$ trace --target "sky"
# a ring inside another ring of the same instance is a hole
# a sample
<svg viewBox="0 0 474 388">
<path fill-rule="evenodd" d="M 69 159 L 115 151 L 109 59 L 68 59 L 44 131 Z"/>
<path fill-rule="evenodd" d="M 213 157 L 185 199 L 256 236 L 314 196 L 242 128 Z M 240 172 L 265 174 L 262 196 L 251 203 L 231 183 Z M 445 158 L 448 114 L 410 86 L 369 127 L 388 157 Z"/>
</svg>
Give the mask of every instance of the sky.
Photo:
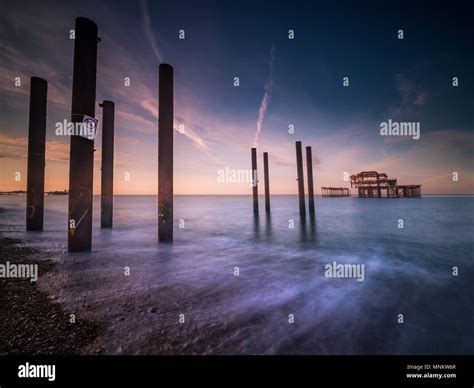
<svg viewBox="0 0 474 388">
<path fill-rule="evenodd" d="M 70 120 L 74 42 L 70 37 L 76 16 L 88 17 L 97 23 L 99 31 L 96 117 L 103 117 L 98 103 L 106 99 L 116 102 L 114 194 L 157 194 L 157 165 L 158 65 L 168 63 L 174 67 L 174 194 L 252 194 L 249 183 L 221 182 L 218 178 L 221 170 L 247 170 L 251 168 L 250 147 L 257 146 L 260 188 L 263 193 L 263 152 L 269 152 L 270 185 L 272 194 L 292 194 L 297 193 L 295 140 L 312 147 L 315 189 L 319 195 L 321 186 L 350 187 L 343 177 L 362 171 L 385 172 L 402 184 L 422 184 L 422 194 L 474 194 L 474 188 L 474 49 L 474 7 L 451 1 L 442 7 L 435 2 L 393 2 L 355 4 L 343 0 L 332 6 L 327 2 L 265 1 L 52 1 L 2 0 L 0 7 L 0 191 L 25 190 L 30 76 L 38 76 L 48 80 L 48 100 L 45 191 L 68 189 L 69 137 L 55 135 L 55 123 Z M 420 122 L 420 138 L 380 135 L 380 123 L 390 120 L 400 122 Z M 94 193 L 100 194 L 101 127 L 95 143 Z M 458 78 L 458 87 L 453 86 L 453 76 Z M 348 77 L 349 85 L 343 86 L 343 77 Z M 14 85 L 18 76 L 22 85 Z M 289 29 L 295 33 L 289 40 Z M 455 171 L 459 180 L 452 180 Z"/>
</svg>

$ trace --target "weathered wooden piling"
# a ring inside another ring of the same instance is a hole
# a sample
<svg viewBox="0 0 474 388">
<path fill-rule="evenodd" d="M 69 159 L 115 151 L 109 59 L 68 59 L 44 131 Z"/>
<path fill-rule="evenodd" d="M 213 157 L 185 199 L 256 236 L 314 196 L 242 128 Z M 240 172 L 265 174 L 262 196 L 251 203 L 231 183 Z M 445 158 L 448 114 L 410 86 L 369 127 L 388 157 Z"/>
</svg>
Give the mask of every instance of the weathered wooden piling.
<svg viewBox="0 0 474 388">
<path fill-rule="evenodd" d="M 45 167 L 45 150 L 46 128 L 47 104 L 47 81 L 41 78 L 31 76 L 30 91 L 29 123 L 28 142 L 27 182 L 26 226 L 27 231 L 38 230 L 43 230 L 44 210 L 44 189 Z"/>
<path fill-rule="evenodd" d="M 173 242 L 173 114 L 173 67 L 168 64 L 159 64 L 159 96 L 158 151 L 158 218 L 159 222 L 158 231 L 158 237 L 160 242 Z"/>
<path fill-rule="evenodd" d="M 311 216 L 315 216 L 314 195 L 313 176 L 312 155 L 312 151 L 311 146 L 307 146 L 306 149 L 306 159 L 307 167 L 308 189 L 308 201 L 309 213 Z"/>
<path fill-rule="evenodd" d="M 115 105 L 113 101 L 104 100 L 99 106 L 103 108 L 102 125 L 102 152 L 101 175 L 101 228 L 112 228 L 113 224 L 113 179 L 114 157 L 114 119 Z"/>
<path fill-rule="evenodd" d="M 257 152 L 256 148 L 251 148 L 251 152 L 252 172 L 252 180 L 253 202 L 253 210 L 256 215 L 259 212 L 258 197 L 258 185 L 257 164 Z"/>
<path fill-rule="evenodd" d="M 268 152 L 264 152 L 263 154 L 264 168 L 264 176 L 265 196 L 265 208 L 267 213 L 271 212 L 270 211 L 270 198 L 269 179 L 269 175 L 268 156 Z"/>
<path fill-rule="evenodd" d="M 77 135 L 72 135 L 70 145 L 69 190 L 68 235 L 68 252 L 91 250 L 92 232 L 93 179 L 93 165 L 94 141 Z M 74 54 L 71 121 L 75 123 L 82 122 L 85 114 L 95 118 L 96 78 L 98 33 L 97 25 L 92 21 L 83 17 L 77 17 L 75 27 Z"/>
<path fill-rule="evenodd" d="M 297 173 L 298 189 L 299 199 L 299 209 L 301 217 L 305 217 L 305 203 L 304 182 L 303 167 L 302 148 L 301 141 L 297 141 L 296 144 Z"/>
</svg>

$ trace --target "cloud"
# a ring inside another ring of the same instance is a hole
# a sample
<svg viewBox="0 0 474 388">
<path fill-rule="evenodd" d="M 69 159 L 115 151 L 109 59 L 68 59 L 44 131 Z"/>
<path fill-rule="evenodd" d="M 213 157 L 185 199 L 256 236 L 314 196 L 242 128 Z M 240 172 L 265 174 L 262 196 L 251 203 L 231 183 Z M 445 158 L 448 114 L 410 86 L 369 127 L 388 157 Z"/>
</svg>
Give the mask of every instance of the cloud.
<svg viewBox="0 0 474 388">
<path fill-rule="evenodd" d="M 0 70 L 6 77 L 0 77 L 0 92 L 9 111 L 19 110 L 26 111 L 29 94 L 29 79 L 32 74 L 40 75 L 48 80 L 48 120 L 54 120 L 69 116 L 71 99 L 73 43 L 66 34 L 73 25 L 67 7 L 61 10 L 62 24 L 50 24 L 43 18 L 37 18 L 37 9 L 32 7 L 28 13 L 8 14 L 0 15 L 0 32 L 8 37 L 0 42 L 0 48 L 4 55 L 4 60 L 0 65 Z M 148 0 L 140 0 L 139 6 L 143 32 L 146 38 L 144 44 L 153 50 L 143 50 L 138 43 L 131 47 L 126 33 L 121 29 L 117 31 L 104 22 L 101 26 L 100 34 L 102 41 L 99 47 L 97 73 L 97 100 L 110 99 L 116 103 L 116 134 L 132 137 L 138 132 L 156 139 L 158 111 L 155 86 L 149 85 L 157 85 L 157 67 L 150 64 L 149 58 L 155 56 L 159 62 L 163 62 L 163 56 L 153 32 Z M 180 120 L 175 119 L 174 128 L 184 136 L 200 152 L 215 160 L 209 141 L 204 134 L 209 130 L 208 126 L 200 124 L 201 111 L 194 114 L 183 114 Z M 12 32 L 16 27 L 23 38 L 20 45 L 14 40 Z M 123 81 L 125 76 L 130 77 L 132 86 L 125 88 Z M 22 80 L 22 87 L 15 87 L 14 80 L 18 75 Z M 101 19 L 102 11 L 110 14 L 110 10 L 101 9 L 96 16 L 97 21 Z M 178 124 L 183 124 L 185 128 L 184 132 L 179 129 Z M 52 45 L 58 49 L 50 51 Z M 31 29 L 25 26 L 35 25 Z M 2 151 L 7 152 L 4 145 Z M 215 127 L 221 127 L 218 122 Z M 97 110 L 99 116 L 101 111 Z"/>
<path fill-rule="evenodd" d="M 401 100 L 401 102 L 391 107 L 390 112 L 391 117 L 395 118 L 408 115 L 413 115 L 416 109 L 425 106 L 428 100 L 430 93 L 422 87 L 422 86 L 411 81 L 404 75 L 399 73 L 395 75 L 395 85 Z"/>
<path fill-rule="evenodd" d="M 193 124 L 192 121 L 182 117 L 175 117 L 173 125 L 174 129 L 178 132 L 183 135 L 191 141 L 195 148 L 204 153 L 213 159 L 215 158 L 210 149 L 206 141 L 196 132 L 198 131 Z M 141 101 L 141 107 L 150 114 L 157 120 L 158 118 L 158 108 L 155 103 L 154 103 L 148 99 Z M 180 127 L 182 125 L 185 127 Z"/>
<path fill-rule="evenodd" d="M 217 161 L 215 157 L 211 152 L 207 144 L 202 137 L 198 135 L 191 125 L 180 122 L 175 121 L 173 125 L 175 130 L 189 139 L 198 150 L 204 153 L 214 160 Z M 184 129 L 181 129 L 180 125 L 184 125 Z"/>
<path fill-rule="evenodd" d="M 428 96 L 428 92 L 421 92 L 415 96 L 414 104 L 420 106 L 426 105 L 425 104 Z"/>
<path fill-rule="evenodd" d="M 141 101 L 140 106 L 141 104 L 141 107 L 155 118 L 159 117 L 158 116 L 158 109 L 156 105 L 156 102 L 151 101 L 150 99 L 146 99 L 146 100 Z"/>
<path fill-rule="evenodd" d="M 48 102 L 53 104 L 60 109 L 67 110 L 69 106 L 67 97 L 70 97 L 70 90 L 66 85 L 62 84 L 54 63 L 45 61 L 34 61 L 22 51 L 6 43 L 0 43 L 0 49 L 3 54 L 2 66 L 0 64 L 0 70 L 3 76 L 0 79 L 0 91 L 8 94 L 10 98 L 5 98 L 5 103 L 14 108 L 20 106 L 24 106 L 24 99 L 29 97 L 29 91 L 30 77 L 33 75 L 39 75 L 48 81 Z M 18 76 L 21 81 L 21 87 L 16 87 L 14 81 Z M 39 41 L 44 38 L 43 36 L 37 40 Z"/>
<path fill-rule="evenodd" d="M 15 159 L 23 159 L 27 158 L 28 146 L 28 141 L 27 137 L 20 137 L 4 134 L 0 134 L 0 150 L 1 154 L 4 158 Z M 45 158 L 47 162 L 68 161 L 69 159 L 69 143 L 61 142 L 60 141 L 47 139 L 46 144 Z"/>
<path fill-rule="evenodd" d="M 270 102 L 273 86 L 273 68 L 275 56 L 274 57 L 275 48 L 273 45 L 270 50 L 270 58 L 269 69 L 270 67 L 269 75 L 267 81 L 265 85 L 265 90 L 263 98 L 259 108 L 259 115 L 258 115 L 256 132 L 254 137 L 253 144 L 254 147 L 258 147 L 259 138 L 263 125 L 266 113 Z"/>
<path fill-rule="evenodd" d="M 117 142 L 120 142 L 128 144 L 140 144 L 141 142 L 141 141 L 135 138 L 120 135 L 116 135 L 114 139 L 116 143 Z"/>
<path fill-rule="evenodd" d="M 157 130 L 156 127 L 156 123 L 149 120 L 137 114 L 136 114 L 122 110 L 117 110 L 116 114 L 118 129 L 122 128 L 126 128 L 135 131 L 147 134 L 155 134 Z"/>
<path fill-rule="evenodd" d="M 140 0 L 140 5 L 141 13 L 143 21 L 142 25 L 144 30 L 145 35 L 159 63 L 163 63 L 163 56 L 157 44 L 152 30 L 151 21 L 149 15 L 148 5 L 147 0 Z"/>
</svg>

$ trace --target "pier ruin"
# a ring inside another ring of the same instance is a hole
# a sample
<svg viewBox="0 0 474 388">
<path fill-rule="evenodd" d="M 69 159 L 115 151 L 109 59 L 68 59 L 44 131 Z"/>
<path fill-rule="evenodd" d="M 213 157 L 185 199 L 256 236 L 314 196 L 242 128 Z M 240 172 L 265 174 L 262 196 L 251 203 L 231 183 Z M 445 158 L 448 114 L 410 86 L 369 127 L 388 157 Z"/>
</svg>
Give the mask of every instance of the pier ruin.
<svg viewBox="0 0 474 388">
<path fill-rule="evenodd" d="M 337 187 L 321 187 L 321 192 L 322 197 L 348 197 L 352 194 L 350 194 L 350 190 L 349 188 Z"/>
<path fill-rule="evenodd" d="M 351 176 L 351 187 L 358 188 L 358 198 L 398 198 L 409 197 L 407 198 L 421 197 L 421 185 L 412 184 L 410 185 L 397 185 L 397 179 L 389 179 L 387 174 L 374 171 L 367 171 L 352 175 Z"/>
</svg>

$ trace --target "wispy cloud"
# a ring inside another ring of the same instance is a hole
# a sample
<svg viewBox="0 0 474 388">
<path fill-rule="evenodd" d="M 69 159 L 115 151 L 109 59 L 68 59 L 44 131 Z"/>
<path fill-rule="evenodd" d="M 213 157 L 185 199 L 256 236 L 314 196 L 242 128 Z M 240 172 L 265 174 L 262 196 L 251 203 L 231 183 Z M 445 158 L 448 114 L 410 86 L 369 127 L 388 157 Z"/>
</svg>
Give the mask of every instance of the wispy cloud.
<svg viewBox="0 0 474 388">
<path fill-rule="evenodd" d="M 273 69 L 275 57 L 275 48 L 273 45 L 270 50 L 269 76 L 265 85 L 265 90 L 263 98 L 259 108 L 259 112 L 256 131 L 253 142 L 253 147 L 258 147 L 259 142 L 259 138 L 263 125 L 266 113 L 270 102 L 273 86 Z"/>
<path fill-rule="evenodd" d="M 142 14 L 143 23 L 142 23 L 145 35 L 159 63 L 163 62 L 163 56 L 160 49 L 157 44 L 155 37 L 152 30 L 151 21 L 149 15 L 148 3 L 147 0 L 140 0 L 141 16 Z"/>
<path fill-rule="evenodd" d="M 192 120 L 188 120 L 182 117 L 176 117 L 173 124 L 174 129 L 179 133 L 183 135 L 190 140 L 196 149 L 204 153 L 213 159 L 215 159 L 214 155 L 211 152 L 210 148 L 204 138 L 198 134 L 192 123 Z M 152 115 L 157 123 L 158 117 L 158 108 L 155 103 L 149 100 L 143 100 L 141 103 L 141 107 L 151 115 Z"/>
<path fill-rule="evenodd" d="M 126 136 L 118 135 L 115 136 L 115 141 L 118 142 L 120 142 L 128 144 L 140 144 L 141 142 L 141 141 L 135 138 Z"/>
<path fill-rule="evenodd" d="M 189 124 L 184 121 L 179 121 L 175 120 L 173 126 L 174 124 L 174 129 L 187 138 L 192 142 L 195 148 L 204 153 L 212 159 L 218 161 L 216 157 L 212 154 L 210 148 L 206 142 L 201 136 L 197 134 L 196 130 Z M 185 127 L 181 127 L 182 124 Z"/>
<path fill-rule="evenodd" d="M 27 137 L 19 137 L 6 134 L 0 134 L 0 150 L 2 157 L 12 159 L 23 159 L 27 158 L 28 146 L 28 141 Z M 46 143 L 45 158 L 47 162 L 68 161 L 69 159 L 69 143 L 47 139 Z"/>
</svg>

